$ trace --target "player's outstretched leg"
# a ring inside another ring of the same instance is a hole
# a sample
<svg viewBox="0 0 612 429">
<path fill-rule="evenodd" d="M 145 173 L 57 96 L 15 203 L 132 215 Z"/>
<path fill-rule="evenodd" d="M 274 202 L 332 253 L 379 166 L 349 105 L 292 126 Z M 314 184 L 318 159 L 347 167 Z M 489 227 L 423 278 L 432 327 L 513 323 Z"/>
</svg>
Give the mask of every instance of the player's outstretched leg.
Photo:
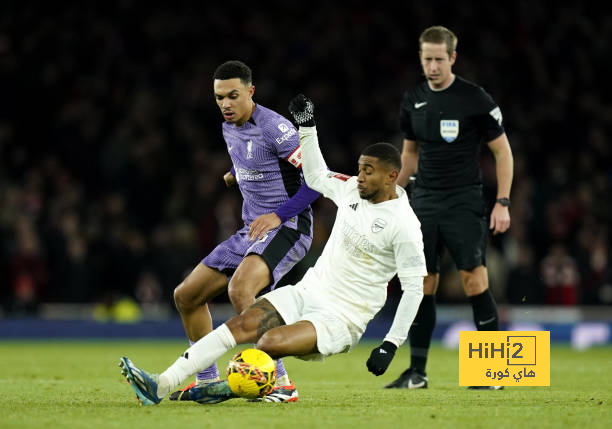
<svg viewBox="0 0 612 429">
<path fill-rule="evenodd" d="M 222 394 L 219 398 L 213 394 L 211 398 L 206 398 L 207 386 L 210 385 L 216 387 L 220 381 L 217 374 L 216 378 L 198 380 L 181 389 L 174 392 L 169 396 L 169 400 L 174 401 L 194 401 L 208 404 L 221 402 L 232 398 L 226 397 Z M 295 386 L 289 378 L 283 364 L 282 359 L 278 359 L 276 368 L 277 370 L 277 380 L 274 390 L 264 398 L 258 398 L 250 400 L 252 402 L 297 402 L 298 398 L 298 392 Z M 203 394 L 205 398 L 201 400 L 195 399 L 201 397 Z M 198 389 L 191 392 L 194 388 Z"/>
<path fill-rule="evenodd" d="M 230 399 L 239 397 L 232 392 L 226 380 L 219 381 L 195 386 L 185 392 L 191 397 L 188 400 L 194 401 L 200 404 L 213 404 L 223 402 Z"/>
<path fill-rule="evenodd" d="M 172 401 L 193 401 L 192 396 L 189 390 L 197 386 L 198 387 L 203 387 L 209 384 L 218 382 L 220 381 L 219 374 L 216 363 L 208 368 L 196 374 L 196 380 L 187 386 L 170 394 L 168 399 Z M 190 345 L 194 345 L 194 342 L 190 340 Z"/>
<path fill-rule="evenodd" d="M 119 364 L 122 373 L 135 392 L 138 400 L 143 405 L 149 406 L 159 404 L 162 399 L 157 396 L 157 391 L 159 376 L 156 374 L 150 374 L 134 365 L 128 357 L 122 357 Z"/>
<path fill-rule="evenodd" d="M 197 381 L 192 381 L 189 385 L 170 394 L 168 398 L 171 401 L 192 401 L 189 391 L 197 385 Z"/>
</svg>

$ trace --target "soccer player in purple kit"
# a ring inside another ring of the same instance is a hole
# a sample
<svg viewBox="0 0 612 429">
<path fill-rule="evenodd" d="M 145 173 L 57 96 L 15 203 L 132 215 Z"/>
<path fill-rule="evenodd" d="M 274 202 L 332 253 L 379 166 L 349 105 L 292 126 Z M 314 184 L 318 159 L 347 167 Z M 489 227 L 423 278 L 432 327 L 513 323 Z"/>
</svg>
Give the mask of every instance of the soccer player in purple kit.
<svg viewBox="0 0 612 429">
<path fill-rule="evenodd" d="M 244 226 L 205 257 L 174 291 L 174 300 L 191 345 L 213 330 L 212 321 L 207 302 L 227 289 L 230 300 L 238 315 L 255 302 L 256 295 L 267 287 L 273 289 L 276 284 L 309 250 L 312 240 L 312 210 L 309 204 L 321 195 L 307 187 L 301 172 L 301 152 L 298 133 L 292 123 L 281 115 L 253 102 L 254 89 L 251 68 L 239 61 L 227 61 L 219 66 L 214 73 L 214 96 L 225 121 L 222 125 L 222 131 L 232 163 L 232 169 L 223 176 L 227 186 L 237 184 L 243 197 L 242 217 Z M 277 386 L 264 400 L 276 402 L 296 402 L 298 395 L 295 386 L 291 383 L 280 358 L 277 363 Z M 196 385 L 219 381 L 218 367 L 214 364 L 196 375 Z M 189 386 L 170 395 L 170 400 L 191 400 Z"/>
</svg>

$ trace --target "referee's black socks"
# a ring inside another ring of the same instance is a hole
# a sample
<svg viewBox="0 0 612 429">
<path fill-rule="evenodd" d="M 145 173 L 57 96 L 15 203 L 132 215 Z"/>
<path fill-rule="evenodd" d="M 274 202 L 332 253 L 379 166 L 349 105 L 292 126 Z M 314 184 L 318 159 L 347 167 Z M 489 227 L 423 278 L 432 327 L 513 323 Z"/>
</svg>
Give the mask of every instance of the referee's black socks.
<svg viewBox="0 0 612 429">
<path fill-rule="evenodd" d="M 432 335 L 436 320 L 435 295 L 424 295 L 412 325 L 409 332 L 409 337 L 411 357 L 411 367 L 422 374 L 426 374 L 425 369 Z"/>
<path fill-rule="evenodd" d="M 495 331 L 499 330 L 499 319 L 497 307 L 494 298 L 489 289 L 480 294 L 468 297 L 468 299 L 472 306 L 473 311 L 474 321 L 478 331 Z"/>
</svg>

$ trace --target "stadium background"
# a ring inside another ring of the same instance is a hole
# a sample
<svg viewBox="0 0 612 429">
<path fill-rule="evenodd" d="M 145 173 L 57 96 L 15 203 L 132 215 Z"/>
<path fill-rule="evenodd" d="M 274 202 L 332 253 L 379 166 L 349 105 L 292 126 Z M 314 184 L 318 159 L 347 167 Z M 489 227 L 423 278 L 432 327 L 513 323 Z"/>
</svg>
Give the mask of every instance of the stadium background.
<svg viewBox="0 0 612 429">
<path fill-rule="evenodd" d="M 610 144 L 612 108 L 607 97 L 612 17 L 587 4 L 521 1 L 499 5 L 493 2 L 414 2 L 341 5 L 312 2 L 289 7 L 282 2 L 237 6 L 230 10 L 221 5 L 175 1 L 164 6 L 134 1 L 114 1 L 96 5 L 7 2 L 0 6 L 0 286 L 2 336 L 19 336 L 27 324 L 40 319 L 149 320 L 176 320 L 171 291 L 202 257 L 239 226 L 241 199 L 237 189 L 225 190 L 221 177 L 230 166 L 220 131 L 221 118 L 212 95 L 212 74 L 216 66 L 227 59 L 242 59 L 254 69 L 255 101 L 286 115 L 289 98 L 301 91 L 314 98 L 323 150 L 331 169 L 352 174 L 360 149 L 378 140 L 401 144 L 397 115 L 403 90 L 421 80 L 416 38 L 428 25 L 443 24 L 459 36 L 458 59 L 453 71 L 483 86 L 501 107 L 515 159 L 510 232 L 490 242 L 488 258 L 491 285 L 507 322 L 522 305 L 533 309 L 537 322 L 608 320 L 612 303 L 611 220 L 612 150 Z M 446 259 L 438 299 L 442 306 L 442 320 L 471 320 L 452 261 Z M 333 223 L 335 208 L 322 198 L 315 203 L 315 240 L 308 257 L 285 278 L 285 283 L 296 281 L 320 253 Z M 494 160 L 488 150 L 483 148 L 482 164 L 486 197 L 491 203 L 495 192 Z M 610 342 L 610 323 L 604 323 L 604 342 Z M 223 295 L 214 301 L 223 309 L 228 297 Z M 389 288 L 391 298 L 397 298 L 397 287 Z"/>
</svg>

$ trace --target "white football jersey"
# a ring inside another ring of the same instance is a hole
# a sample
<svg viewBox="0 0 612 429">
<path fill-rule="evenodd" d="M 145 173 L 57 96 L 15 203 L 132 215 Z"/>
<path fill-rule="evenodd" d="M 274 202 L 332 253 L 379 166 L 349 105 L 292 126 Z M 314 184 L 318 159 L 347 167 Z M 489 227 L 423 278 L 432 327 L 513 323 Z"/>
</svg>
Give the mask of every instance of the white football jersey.
<svg viewBox="0 0 612 429">
<path fill-rule="evenodd" d="M 329 302 L 340 315 L 364 330 L 367 324 L 385 303 L 388 283 L 397 272 L 400 277 L 426 276 L 426 271 L 420 223 L 410 206 L 406 193 L 400 186 L 395 187 L 398 198 L 376 204 L 360 198 L 357 187 L 357 178 L 328 171 L 320 151 L 315 127 L 299 127 L 300 143 L 302 147 L 303 171 L 307 185 L 332 200 L 338 207 L 335 223 L 328 241 L 316 264 L 305 275 L 303 281 L 307 287 L 314 287 L 328 298 Z"/>
</svg>

